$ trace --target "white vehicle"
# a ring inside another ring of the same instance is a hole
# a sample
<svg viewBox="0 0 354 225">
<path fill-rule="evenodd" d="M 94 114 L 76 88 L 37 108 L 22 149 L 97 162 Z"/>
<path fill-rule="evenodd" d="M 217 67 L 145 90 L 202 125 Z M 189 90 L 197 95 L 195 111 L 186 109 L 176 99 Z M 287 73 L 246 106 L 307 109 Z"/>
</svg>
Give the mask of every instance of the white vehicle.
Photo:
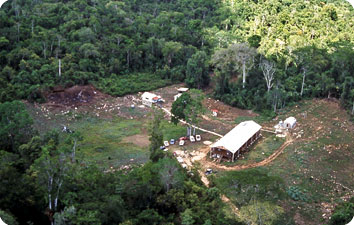
<svg viewBox="0 0 354 225">
<path fill-rule="evenodd" d="M 166 147 L 169 146 L 169 142 L 168 141 L 164 141 L 164 144 Z"/>
<path fill-rule="evenodd" d="M 196 135 L 196 141 L 201 141 L 201 135 Z"/>
<path fill-rule="evenodd" d="M 195 140 L 194 136 L 190 136 L 189 138 L 191 142 L 195 142 Z"/>
<path fill-rule="evenodd" d="M 185 142 L 184 140 L 180 140 L 179 143 L 180 146 L 182 146 L 186 143 Z"/>
</svg>

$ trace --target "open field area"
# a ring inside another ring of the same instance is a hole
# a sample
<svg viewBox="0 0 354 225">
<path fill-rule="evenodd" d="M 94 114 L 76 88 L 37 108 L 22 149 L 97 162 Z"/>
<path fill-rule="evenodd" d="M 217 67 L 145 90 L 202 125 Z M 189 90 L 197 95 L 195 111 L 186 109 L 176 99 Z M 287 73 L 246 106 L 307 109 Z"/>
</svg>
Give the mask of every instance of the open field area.
<svg viewBox="0 0 354 225">
<path fill-rule="evenodd" d="M 278 119 L 283 119 L 289 116 L 295 116 L 298 120 L 297 127 L 290 133 L 294 140 L 277 159 L 265 166 L 254 169 L 250 169 L 238 172 L 219 172 L 215 178 L 215 183 L 240 209 L 250 207 L 253 203 L 254 199 L 241 202 L 242 195 L 253 195 L 257 193 L 256 201 L 268 202 L 275 185 L 267 186 L 268 177 L 275 177 L 280 183 L 278 196 L 284 196 L 280 198 L 270 198 L 275 204 L 283 208 L 289 223 L 302 224 L 319 224 L 327 222 L 336 204 L 349 199 L 354 196 L 353 184 L 354 180 L 353 174 L 354 168 L 352 161 L 354 157 L 353 133 L 353 124 L 349 121 L 345 111 L 340 108 L 337 102 L 316 99 L 302 102 L 280 115 Z M 264 179 L 253 183 L 248 180 L 243 180 L 239 177 L 253 177 L 255 173 Z M 269 127 L 273 126 L 276 121 L 263 124 Z M 248 159 L 246 155 L 239 163 Z"/>
<path fill-rule="evenodd" d="M 341 109 L 337 102 L 326 100 L 308 100 L 294 106 L 270 121 L 252 112 L 227 106 L 208 97 L 203 104 L 207 110 L 198 126 L 224 135 L 239 122 L 253 119 L 270 130 L 278 121 L 294 115 L 298 120 L 296 128 L 290 131 L 291 142 L 285 145 L 285 138 L 278 138 L 273 134 L 262 132 L 262 137 L 239 159 L 233 163 L 223 162 L 218 165 L 212 163 L 207 156 L 209 148 L 201 142 L 195 143 L 188 142 L 182 147 L 175 145 L 169 146 L 169 150 L 182 156 L 189 168 L 196 166 L 202 172 L 209 168 L 219 171 L 214 175 L 208 176 L 210 185 L 218 187 L 238 209 L 239 219 L 245 222 L 246 218 L 250 219 L 252 210 L 264 209 L 272 224 L 313 224 L 326 223 L 335 206 L 353 196 L 353 173 L 354 167 L 351 162 L 354 157 L 353 148 L 353 124 L 349 120 L 346 112 Z M 139 95 L 131 95 L 117 98 L 106 95 L 91 87 L 76 87 L 66 90 L 67 94 L 52 94 L 49 102 L 41 105 L 26 104 L 35 120 L 35 127 L 42 133 L 52 129 L 61 130 L 63 125 L 82 134 L 82 140 L 78 145 L 77 160 L 83 164 L 95 164 L 104 169 L 113 169 L 132 164 L 139 164 L 147 162 L 149 155 L 148 147 L 150 142 L 148 132 L 152 109 L 140 106 Z M 167 115 L 162 122 L 164 140 L 177 139 L 186 134 L 186 126 L 170 124 Z M 154 92 L 161 95 L 167 102 L 164 106 L 169 109 L 179 84 L 159 89 Z M 207 133 L 202 133 L 202 141 L 208 140 L 213 141 L 219 138 Z M 73 96 L 77 96 L 81 92 L 82 97 L 74 101 L 66 101 Z M 212 108 L 219 111 L 218 117 L 213 117 L 211 113 Z M 257 168 L 246 169 L 250 164 Z M 272 160 L 267 160 L 276 153 Z M 278 153 L 281 146 L 285 147 Z"/>
<path fill-rule="evenodd" d="M 98 165 L 103 168 L 117 168 L 124 165 L 133 164 L 138 164 L 146 162 L 149 157 L 148 147 L 150 142 L 148 135 L 148 127 L 152 116 L 152 112 L 151 108 L 142 106 L 140 100 L 140 94 L 124 96 L 125 97 L 113 97 L 102 93 L 92 86 L 75 86 L 68 89 L 62 89 L 47 94 L 48 102 L 43 104 L 33 104 L 27 103 L 27 108 L 34 119 L 34 126 L 42 135 L 51 130 L 61 131 L 65 126 L 72 130 L 80 133 L 82 137 L 82 141 L 78 144 L 77 159 L 84 164 L 93 163 Z M 186 127 L 179 124 L 177 126 L 169 122 L 169 117 L 166 116 L 164 121 L 162 121 L 162 132 L 164 136 L 164 140 L 177 139 L 186 134 Z M 177 88 L 183 86 L 180 84 L 159 89 L 154 92 L 162 95 L 167 100 L 165 107 L 170 109 L 173 99 L 173 95 L 177 94 Z M 226 133 L 227 129 L 217 120 L 213 120 L 216 125 L 214 130 Z M 183 149 L 198 149 L 203 145 L 196 143 L 192 144 L 187 142 Z M 216 140 L 213 135 L 197 132 L 203 135 L 203 140 Z M 179 149 L 178 144 L 170 148 L 175 150 Z M 130 107 L 134 104 L 134 108 Z"/>
<path fill-rule="evenodd" d="M 139 225 L 143 224 L 210 225 L 346 225 L 354 218 L 354 11 L 352 0 L 280 0 L 247 1 L 243 0 L 117 0 L 66 1 L 40 0 L 0 0 L 0 221 L 10 225 L 42 224 L 47 225 L 71 224 L 76 225 Z"/>
</svg>

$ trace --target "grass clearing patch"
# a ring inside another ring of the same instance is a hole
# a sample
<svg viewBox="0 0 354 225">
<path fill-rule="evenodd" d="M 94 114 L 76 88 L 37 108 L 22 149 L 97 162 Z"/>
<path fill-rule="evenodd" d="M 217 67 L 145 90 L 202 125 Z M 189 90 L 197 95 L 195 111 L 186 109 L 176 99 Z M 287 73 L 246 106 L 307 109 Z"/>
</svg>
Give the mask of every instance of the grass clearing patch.
<svg viewBox="0 0 354 225">
<path fill-rule="evenodd" d="M 265 172 L 260 169 L 256 168 L 240 171 L 220 172 L 214 178 L 214 182 L 217 187 L 221 190 L 238 206 L 243 206 L 248 204 L 252 199 L 256 199 L 262 201 L 268 201 L 276 203 L 279 200 L 283 199 L 285 196 L 284 188 L 284 184 L 283 180 L 279 177 L 269 175 Z"/>
<path fill-rule="evenodd" d="M 186 136 L 186 126 L 184 126 L 178 123 L 176 126 L 174 123 L 170 123 L 169 121 L 165 120 L 163 120 L 162 123 L 162 131 L 164 139 L 164 140 L 168 140 L 173 139 L 178 140 L 180 137 L 185 136 Z"/>
<path fill-rule="evenodd" d="M 81 161 L 90 163 L 94 163 L 105 168 L 111 167 L 117 167 L 124 164 L 131 163 L 142 163 L 147 161 L 149 153 L 147 148 L 143 148 L 138 146 L 133 143 L 123 143 L 122 141 L 124 137 L 135 135 L 141 133 L 141 129 L 143 126 L 143 122 L 135 120 L 130 120 L 119 118 L 115 118 L 112 120 L 106 120 L 100 119 L 89 118 L 81 120 L 79 123 L 74 124 L 76 130 L 82 134 L 83 139 L 78 149 L 77 158 Z"/>
<path fill-rule="evenodd" d="M 243 155 L 238 159 L 234 161 L 236 162 L 221 162 L 224 164 L 229 166 L 238 165 L 246 165 L 248 164 L 260 162 L 267 158 L 277 150 L 285 141 L 283 138 L 279 138 L 272 135 L 265 134 L 261 139 L 260 139 L 253 145 L 250 148 L 247 152 L 242 153 Z"/>
</svg>

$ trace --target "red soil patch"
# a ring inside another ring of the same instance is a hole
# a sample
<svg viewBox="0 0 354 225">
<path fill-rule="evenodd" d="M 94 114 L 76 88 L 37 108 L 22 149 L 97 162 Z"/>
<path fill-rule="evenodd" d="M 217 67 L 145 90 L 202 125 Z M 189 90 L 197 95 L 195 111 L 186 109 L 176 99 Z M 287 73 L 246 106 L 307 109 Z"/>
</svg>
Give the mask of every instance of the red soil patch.
<svg viewBox="0 0 354 225">
<path fill-rule="evenodd" d="M 46 98 L 49 104 L 53 105 L 64 106 L 69 106 L 74 107 L 91 104 L 100 100 L 106 99 L 109 95 L 104 94 L 99 91 L 94 87 L 91 85 L 79 86 L 77 85 L 66 89 L 58 87 L 54 88 L 53 92 L 47 94 Z"/>
<path fill-rule="evenodd" d="M 258 116 L 259 115 L 255 113 L 250 110 L 243 110 L 238 108 L 232 107 L 218 100 L 210 99 L 212 98 L 206 98 L 203 103 L 210 111 L 215 110 L 219 111 L 218 112 L 218 118 L 225 120 L 232 121 L 234 121 L 237 117 L 241 116 L 245 116 L 252 117 Z"/>
</svg>

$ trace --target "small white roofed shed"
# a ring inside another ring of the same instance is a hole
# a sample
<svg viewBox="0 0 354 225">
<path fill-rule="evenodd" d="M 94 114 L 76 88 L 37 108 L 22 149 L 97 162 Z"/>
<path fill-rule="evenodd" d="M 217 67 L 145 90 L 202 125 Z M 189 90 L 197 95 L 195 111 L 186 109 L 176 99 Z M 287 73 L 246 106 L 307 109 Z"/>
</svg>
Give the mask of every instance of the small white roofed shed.
<svg viewBox="0 0 354 225">
<path fill-rule="evenodd" d="M 210 146 L 211 150 L 210 157 L 215 156 L 218 158 L 222 158 L 224 157 L 232 160 L 233 161 L 236 156 L 239 156 L 240 152 L 250 146 L 255 141 L 260 137 L 260 133 L 261 127 L 260 125 L 253 121 L 244 121 L 239 124 L 223 137 L 218 141 Z"/>
<path fill-rule="evenodd" d="M 152 105 L 152 103 L 155 103 L 159 101 L 157 100 L 161 100 L 164 101 L 161 98 L 161 96 L 159 96 L 153 93 L 148 92 L 144 92 L 141 97 L 142 101 L 143 104 L 151 107 Z"/>
<path fill-rule="evenodd" d="M 153 98 L 156 97 L 157 97 L 157 95 L 149 92 L 144 92 L 141 97 L 142 97 L 143 100 L 146 100 L 153 101 Z"/>
<path fill-rule="evenodd" d="M 292 117 L 288 117 L 284 122 L 284 127 L 287 128 L 291 128 L 291 129 L 295 127 L 296 125 L 296 118 Z"/>
</svg>

